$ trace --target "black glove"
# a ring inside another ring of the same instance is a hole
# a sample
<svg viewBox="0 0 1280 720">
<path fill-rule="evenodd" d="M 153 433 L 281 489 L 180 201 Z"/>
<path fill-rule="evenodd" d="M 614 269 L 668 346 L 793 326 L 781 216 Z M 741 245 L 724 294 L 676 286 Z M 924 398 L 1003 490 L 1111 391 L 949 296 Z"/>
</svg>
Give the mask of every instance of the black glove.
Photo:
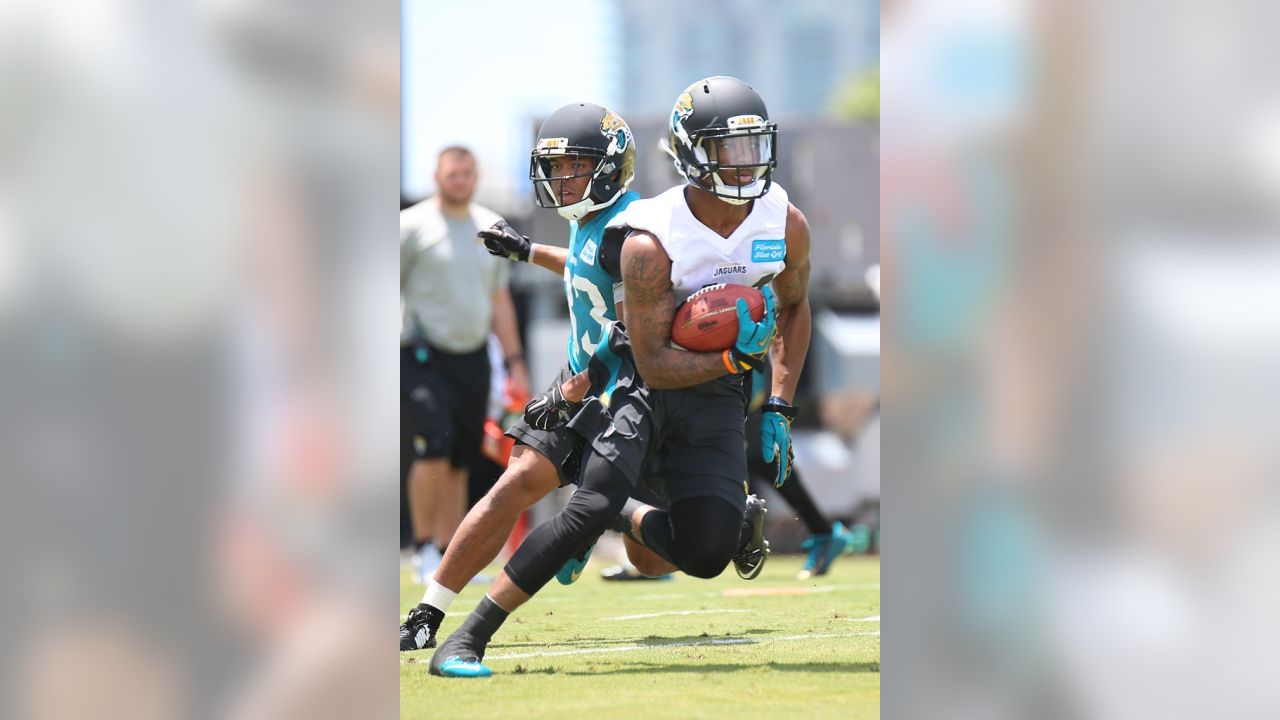
<svg viewBox="0 0 1280 720">
<path fill-rule="evenodd" d="M 548 393 L 534 398 L 526 405 L 524 412 L 524 419 L 528 424 L 537 429 L 547 431 L 561 427 L 571 419 L 580 405 L 565 399 L 558 384 L 555 384 Z"/>
<path fill-rule="evenodd" d="M 493 255 L 523 262 L 527 262 L 530 255 L 532 243 L 529 238 L 519 234 L 504 220 L 500 220 L 491 227 L 478 233 L 489 253 Z"/>
</svg>

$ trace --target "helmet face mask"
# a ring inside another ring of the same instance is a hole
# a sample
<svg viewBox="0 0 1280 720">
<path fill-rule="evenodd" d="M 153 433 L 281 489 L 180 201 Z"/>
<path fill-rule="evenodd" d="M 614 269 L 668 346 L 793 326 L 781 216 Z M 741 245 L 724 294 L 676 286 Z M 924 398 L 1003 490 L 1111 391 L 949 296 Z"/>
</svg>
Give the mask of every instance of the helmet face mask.
<svg viewBox="0 0 1280 720">
<path fill-rule="evenodd" d="M 667 149 L 674 159 L 677 171 L 684 175 L 689 183 L 731 204 L 740 205 L 765 195 L 772 183 L 772 172 L 776 167 L 776 145 L 777 125 L 768 121 L 764 102 L 750 86 L 735 78 L 717 76 L 694 83 L 681 94 L 673 109 Z"/>
<path fill-rule="evenodd" d="M 563 152 L 556 151 L 540 154 L 536 149 L 531 159 L 530 178 L 534 184 L 536 201 L 540 207 L 557 209 L 567 219 L 579 219 L 587 214 L 590 210 L 592 192 L 595 179 L 606 159 L 591 149 L 570 148 Z M 555 172 L 556 158 L 582 160 L 587 170 L 581 171 L 576 168 L 567 172 Z M 574 185 L 574 181 L 582 178 L 587 179 L 581 192 L 575 193 L 573 198 L 562 197 L 565 184 Z"/>
<path fill-rule="evenodd" d="M 777 129 L 762 129 L 741 132 L 700 136 L 695 139 L 695 156 L 707 159 L 697 164 L 694 169 L 699 173 L 699 186 L 731 204 L 742 204 L 766 194 L 772 181 L 771 172 L 776 166 L 774 139 Z"/>
<path fill-rule="evenodd" d="M 635 153 L 631 131 L 621 117 L 600 106 L 584 103 L 578 103 L 561 108 L 547 118 L 539 132 L 536 145 L 531 154 L 529 177 L 535 187 L 535 199 L 541 208 L 554 208 L 566 220 L 577 221 L 594 211 L 609 207 L 624 193 L 634 177 Z M 563 169 L 557 173 L 555 167 L 557 158 L 586 160 L 586 168 L 576 167 L 566 174 Z M 564 185 L 581 178 L 587 178 L 582 194 L 567 198 L 563 197 Z"/>
</svg>

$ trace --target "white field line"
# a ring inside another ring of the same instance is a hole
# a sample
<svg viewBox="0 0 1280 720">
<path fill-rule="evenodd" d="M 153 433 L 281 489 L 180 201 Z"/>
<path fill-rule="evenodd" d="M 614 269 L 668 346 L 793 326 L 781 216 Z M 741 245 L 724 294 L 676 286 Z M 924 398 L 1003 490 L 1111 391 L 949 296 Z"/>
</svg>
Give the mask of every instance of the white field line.
<svg viewBox="0 0 1280 720">
<path fill-rule="evenodd" d="M 701 614 L 736 613 L 748 613 L 753 611 L 749 609 L 721 609 L 717 610 L 696 610 L 670 611 L 642 614 L 628 615 L 604 618 L 606 620 L 618 621 L 660 617 L 665 616 L 681 616 Z"/>
<path fill-rule="evenodd" d="M 841 584 L 813 586 L 809 587 L 809 594 L 830 592 L 839 590 L 858 589 L 871 589 L 880 587 L 880 583 L 864 583 L 862 584 Z M 722 596 L 723 589 L 704 593 L 709 597 L 718 597 Z"/>
<path fill-rule="evenodd" d="M 604 618 L 604 620 L 617 621 L 640 619 L 674 615 L 679 616 L 701 614 L 732 613 L 748 613 L 753 611 L 749 609 L 722 609 L 718 610 L 702 610 L 670 611 L 644 614 L 619 616 Z M 846 618 L 852 622 L 880 622 L 880 614 L 863 618 Z M 397 623 L 402 623 L 405 617 L 401 616 L 397 619 Z M 687 596 L 671 596 L 682 598 Z"/>
<path fill-rule="evenodd" d="M 795 641 L 828 638 L 881 636 L 879 631 L 869 632 L 808 634 L 757 639 L 740 637 L 712 638 L 707 640 L 691 641 L 687 642 L 683 641 L 642 645 L 631 645 L 543 652 L 534 652 L 487 656 L 484 660 L 508 660 L 626 652 L 676 647 L 760 644 L 775 642 Z"/>
</svg>

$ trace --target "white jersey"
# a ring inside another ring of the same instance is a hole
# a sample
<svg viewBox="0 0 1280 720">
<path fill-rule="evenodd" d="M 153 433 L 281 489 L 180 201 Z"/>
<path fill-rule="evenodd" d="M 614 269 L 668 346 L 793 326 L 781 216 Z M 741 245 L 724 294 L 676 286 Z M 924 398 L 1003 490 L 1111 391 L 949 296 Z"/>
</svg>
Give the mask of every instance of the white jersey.
<svg viewBox="0 0 1280 720">
<path fill-rule="evenodd" d="M 744 285 L 762 288 L 784 269 L 786 252 L 785 231 L 789 201 L 786 191 L 776 181 L 765 196 L 755 200 L 749 215 L 727 239 L 703 225 L 693 214 L 684 197 L 685 184 L 672 188 L 653 198 L 635 201 L 608 223 L 610 227 L 625 227 L 650 233 L 659 241 L 672 262 L 671 279 L 677 303 L 682 303 L 693 293 L 706 286 L 722 283 Z"/>
</svg>

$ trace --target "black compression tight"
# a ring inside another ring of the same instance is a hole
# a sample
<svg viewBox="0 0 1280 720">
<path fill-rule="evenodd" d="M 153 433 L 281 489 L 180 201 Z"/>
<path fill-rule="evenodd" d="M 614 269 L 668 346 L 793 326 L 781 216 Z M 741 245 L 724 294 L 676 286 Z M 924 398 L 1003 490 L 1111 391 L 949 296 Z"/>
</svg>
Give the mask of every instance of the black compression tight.
<svg viewBox="0 0 1280 720">
<path fill-rule="evenodd" d="M 514 584 L 526 593 L 533 595 L 551 580 L 568 559 L 593 544 L 623 507 L 629 496 L 631 484 L 606 460 L 593 451 L 584 461 L 582 483 L 564 509 L 529 535 L 509 561 L 504 571 Z M 716 577 L 724 570 L 740 543 L 745 508 L 718 497 L 694 497 L 674 503 L 669 510 L 653 510 L 645 516 L 642 528 L 644 544 L 688 575 L 703 578 Z"/>
<path fill-rule="evenodd" d="M 594 544 L 613 518 L 620 512 L 629 495 L 630 484 L 625 477 L 615 472 L 611 464 L 593 451 L 584 461 L 581 484 L 565 507 L 551 519 L 532 531 L 508 562 L 505 571 L 514 584 L 526 593 L 533 595 L 549 581 L 569 558 Z"/>
<path fill-rule="evenodd" d="M 673 502 L 669 510 L 652 510 L 644 516 L 641 527 L 644 545 L 690 576 L 709 579 L 717 576 L 725 569 L 739 546 L 743 527 L 744 507 L 717 496 L 701 496 Z"/>
</svg>

